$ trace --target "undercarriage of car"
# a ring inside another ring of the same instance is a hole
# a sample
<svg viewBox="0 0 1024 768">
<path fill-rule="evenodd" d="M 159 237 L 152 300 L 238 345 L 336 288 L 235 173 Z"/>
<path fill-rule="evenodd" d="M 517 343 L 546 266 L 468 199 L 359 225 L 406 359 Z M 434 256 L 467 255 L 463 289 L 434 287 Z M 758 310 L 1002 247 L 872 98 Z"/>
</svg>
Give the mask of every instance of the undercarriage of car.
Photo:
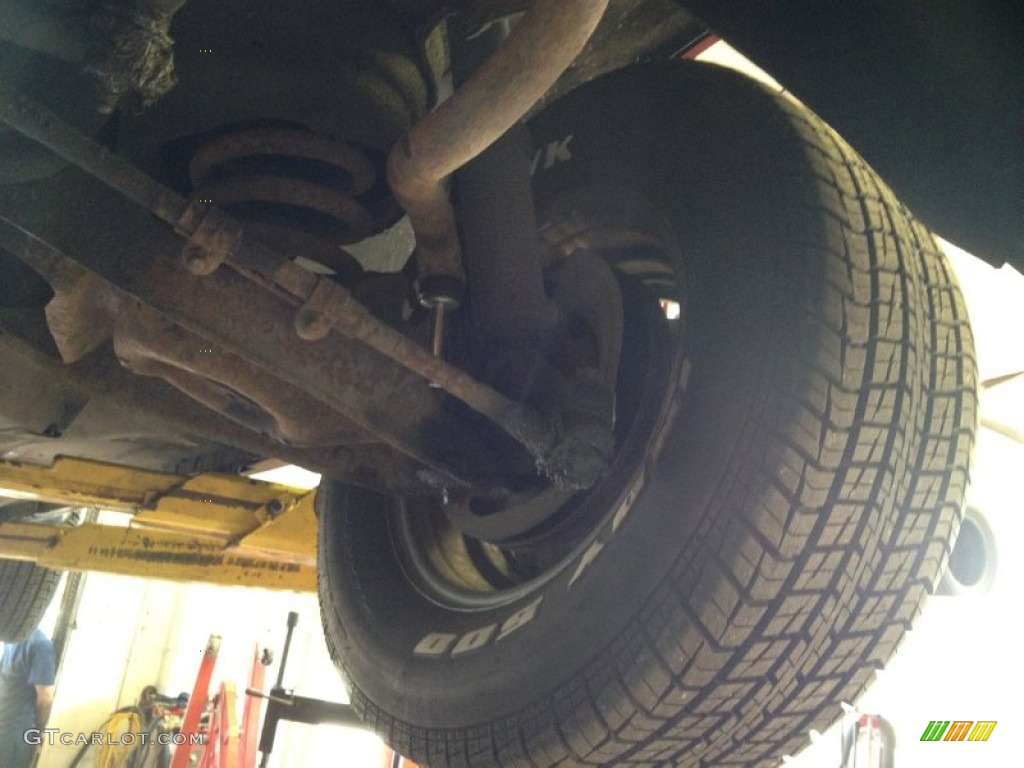
<svg viewBox="0 0 1024 768">
<path fill-rule="evenodd" d="M 0 453 L 9 466 L 50 466 L 65 457 L 181 476 L 237 475 L 270 458 L 318 471 L 319 580 L 325 631 L 361 715 L 399 750 L 430 766 L 767 764 L 831 717 L 889 654 L 944 566 L 960 519 L 975 420 L 973 353 L 961 297 L 933 239 L 850 146 L 800 103 L 686 58 L 711 33 L 671 0 L 433 0 L 270 2 L 8 0 L 0 50 Z M 0 521 L 17 521 L 21 505 L 0 506 Z"/>
</svg>

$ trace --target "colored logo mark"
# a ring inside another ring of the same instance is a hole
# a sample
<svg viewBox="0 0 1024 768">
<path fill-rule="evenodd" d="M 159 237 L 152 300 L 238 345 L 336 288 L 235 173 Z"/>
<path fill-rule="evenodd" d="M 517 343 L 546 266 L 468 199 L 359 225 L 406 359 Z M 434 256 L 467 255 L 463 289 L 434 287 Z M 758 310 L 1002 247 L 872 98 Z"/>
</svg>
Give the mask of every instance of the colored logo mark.
<svg viewBox="0 0 1024 768">
<path fill-rule="evenodd" d="M 995 728 L 997 721 L 930 721 L 921 737 L 920 741 L 987 741 Z"/>
</svg>

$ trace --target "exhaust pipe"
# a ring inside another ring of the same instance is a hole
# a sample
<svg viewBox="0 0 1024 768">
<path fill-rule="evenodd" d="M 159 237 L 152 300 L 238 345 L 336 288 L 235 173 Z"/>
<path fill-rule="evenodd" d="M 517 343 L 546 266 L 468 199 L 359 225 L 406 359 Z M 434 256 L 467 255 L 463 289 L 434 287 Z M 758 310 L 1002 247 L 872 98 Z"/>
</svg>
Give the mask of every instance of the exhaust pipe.
<svg viewBox="0 0 1024 768">
<path fill-rule="evenodd" d="M 937 589 L 937 594 L 947 596 L 961 596 L 985 594 L 989 591 L 995 578 L 997 567 L 997 556 L 995 536 L 985 516 L 976 507 L 968 507 L 946 569 Z"/>
</svg>

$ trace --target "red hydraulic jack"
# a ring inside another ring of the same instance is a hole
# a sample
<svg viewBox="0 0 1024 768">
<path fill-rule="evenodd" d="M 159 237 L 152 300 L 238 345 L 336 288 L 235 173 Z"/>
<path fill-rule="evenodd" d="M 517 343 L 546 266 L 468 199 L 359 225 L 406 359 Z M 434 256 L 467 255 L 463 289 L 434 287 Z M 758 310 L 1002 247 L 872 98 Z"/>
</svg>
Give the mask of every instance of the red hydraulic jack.
<svg viewBox="0 0 1024 768">
<path fill-rule="evenodd" d="M 221 636 L 211 635 L 203 655 L 195 685 L 187 706 L 180 731 L 184 739 L 176 748 L 169 768 L 189 768 L 196 736 L 199 732 L 200 721 L 203 713 L 206 709 L 210 683 L 220 646 Z"/>
</svg>

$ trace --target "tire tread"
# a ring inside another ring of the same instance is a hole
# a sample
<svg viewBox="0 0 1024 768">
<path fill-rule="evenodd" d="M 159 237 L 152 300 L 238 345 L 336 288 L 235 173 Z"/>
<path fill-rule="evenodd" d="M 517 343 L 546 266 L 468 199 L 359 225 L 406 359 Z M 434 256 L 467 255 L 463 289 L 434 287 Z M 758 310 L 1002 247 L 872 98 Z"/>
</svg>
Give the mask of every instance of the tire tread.
<svg viewBox="0 0 1024 768">
<path fill-rule="evenodd" d="M 61 576 L 61 572 L 39 567 L 30 562 L 0 559 L 0 642 L 19 642 L 27 638 L 37 626 L 53 597 Z"/>
</svg>

